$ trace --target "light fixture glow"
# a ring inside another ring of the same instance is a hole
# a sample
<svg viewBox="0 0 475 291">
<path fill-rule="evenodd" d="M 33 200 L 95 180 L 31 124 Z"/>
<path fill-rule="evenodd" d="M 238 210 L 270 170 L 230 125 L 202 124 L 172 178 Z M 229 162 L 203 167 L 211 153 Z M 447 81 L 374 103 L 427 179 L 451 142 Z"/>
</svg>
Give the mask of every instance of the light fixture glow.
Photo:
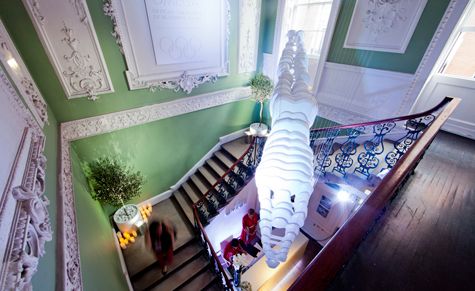
<svg viewBox="0 0 475 291">
<path fill-rule="evenodd" d="M 15 70 L 19 69 L 19 65 L 18 64 L 14 58 L 11 58 L 7 60 L 7 64 L 9 65 L 11 69 Z"/>
<path fill-rule="evenodd" d="M 342 202 L 346 202 L 350 201 L 350 194 L 346 191 L 340 190 L 342 191 L 337 192 L 337 199 Z"/>
<path fill-rule="evenodd" d="M 367 195 L 371 194 L 371 190 L 367 189 L 363 191 L 365 192 L 364 193 Z"/>
</svg>

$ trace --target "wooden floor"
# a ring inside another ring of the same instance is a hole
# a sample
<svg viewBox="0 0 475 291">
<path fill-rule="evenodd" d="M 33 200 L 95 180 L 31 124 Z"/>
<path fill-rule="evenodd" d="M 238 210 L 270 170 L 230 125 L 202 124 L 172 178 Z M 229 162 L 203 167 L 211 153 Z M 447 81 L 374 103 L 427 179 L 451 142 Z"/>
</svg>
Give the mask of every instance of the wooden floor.
<svg viewBox="0 0 475 291">
<path fill-rule="evenodd" d="M 475 141 L 442 132 L 436 138 L 405 187 L 388 207 L 386 211 L 360 246 L 348 264 L 332 283 L 328 290 L 475 290 Z"/>
</svg>

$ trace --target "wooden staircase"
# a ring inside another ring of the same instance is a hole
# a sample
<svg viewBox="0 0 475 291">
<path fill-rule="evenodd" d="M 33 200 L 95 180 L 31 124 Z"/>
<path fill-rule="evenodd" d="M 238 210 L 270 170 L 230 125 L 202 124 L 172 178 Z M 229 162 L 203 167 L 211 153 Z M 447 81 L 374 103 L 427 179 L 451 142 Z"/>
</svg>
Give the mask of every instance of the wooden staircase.
<svg viewBox="0 0 475 291">
<path fill-rule="evenodd" d="M 243 137 L 223 145 L 210 158 L 173 193 L 171 197 L 153 206 L 152 218 L 167 218 L 177 227 L 177 234 L 174 252 L 174 260 L 167 273 L 162 275 L 161 269 L 151 252 L 146 249 L 143 236 L 139 236 L 134 244 L 123 251 L 124 258 L 128 271 L 133 289 L 137 290 L 222 290 L 220 278 L 215 274 L 206 250 L 201 243 L 194 228 L 193 204 L 200 200 L 227 170 L 232 166 L 248 147 Z"/>
</svg>

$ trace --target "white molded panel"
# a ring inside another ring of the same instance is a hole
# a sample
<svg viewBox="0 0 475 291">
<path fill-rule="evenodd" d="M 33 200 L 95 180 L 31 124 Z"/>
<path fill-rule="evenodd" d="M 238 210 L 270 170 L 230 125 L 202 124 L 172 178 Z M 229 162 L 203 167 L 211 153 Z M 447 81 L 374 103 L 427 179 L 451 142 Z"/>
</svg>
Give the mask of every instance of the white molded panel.
<svg viewBox="0 0 475 291">
<path fill-rule="evenodd" d="M 261 0 L 240 0 L 239 13 L 239 59 L 238 72 L 241 73 L 256 71 L 258 43 L 259 35 L 260 22 L 261 4 Z"/>
<path fill-rule="evenodd" d="M 85 0 L 58 1 L 54 0 L 22 0 L 29 14 L 41 41 L 68 98 L 87 97 L 92 100 L 96 100 L 98 94 L 110 93 L 114 91 L 104 59 Z"/>
</svg>

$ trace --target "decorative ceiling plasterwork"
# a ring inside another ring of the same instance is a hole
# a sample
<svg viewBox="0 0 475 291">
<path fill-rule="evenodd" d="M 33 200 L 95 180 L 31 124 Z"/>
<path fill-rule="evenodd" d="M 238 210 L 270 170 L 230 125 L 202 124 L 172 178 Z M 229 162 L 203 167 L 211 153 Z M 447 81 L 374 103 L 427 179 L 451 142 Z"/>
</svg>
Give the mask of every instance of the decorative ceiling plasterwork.
<svg viewBox="0 0 475 291">
<path fill-rule="evenodd" d="M 134 32 L 134 27 L 127 24 L 132 22 L 137 23 L 134 19 L 126 19 L 126 10 L 128 15 L 133 15 L 138 12 L 143 13 L 142 17 L 150 20 L 147 14 L 147 10 L 145 6 L 145 1 L 138 3 L 134 3 L 135 7 L 133 12 L 129 11 L 128 3 L 123 0 L 105 0 L 103 6 L 103 13 L 111 18 L 113 26 L 112 33 L 121 52 L 124 56 L 126 60 L 127 66 L 126 76 L 131 90 L 148 88 L 153 92 L 158 89 L 170 89 L 176 92 L 181 90 L 189 95 L 192 90 L 202 84 L 209 82 L 215 82 L 219 76 L 223 76 L 229 74 L 229 62 L 228 49 L 230 33 L 229 27 L 231 16 L 230 5 L 228 0 L 220 0 L 224 8 L 221 17 L 224 18 L 222 22 L 221 58 L 219 66 L 212 68 L 199 68 L 183 70 L 178 68 L 183 67 L 183 63 L 176 65 L 170 64 L 159 66 L 156 64 L 156 60 L 152 57 L 153 53 L 157 53 L 157 49 L 152 44 L 151 34 L 154 34 L 149 24 L 143 24 L 140 30 Z M 144 35 L 133 41 L 133 34 L 140 34 Z M 167 67 L 167 71 L 159 71 L 162 67 Z M 202 31 L 201 34 L 206 35 L 207 31 Z M 168 5 L 175 2 L 169 0 Z M 176 1 L 177 5 L 184 2 Z M 149 52 L 144 54 L 144 50 Z"/>
<path fill-rule="evenodd" d="M 25 120 L 26 127 L 23 131 L 23 138 L 18 148 L 27 148 L 21 154 L 26 153 L 25 159 L 13 166 L 12 171 L 21 177 L 20 184 L 10 184 L 4 193 L 3 208 L 10 208 L 13 204 L 17 211 L 11 212 L 2 210 L 0 219 L 5 222 L 12 221 L 11 234 L 1 265 L 1 275 L 0 290 L 32 290 L 31 279 L 36 272 L 40 257 L 44 255 L 45 251 L 44 243 L 52 239 L 52 231 L 47 207 L 50 203 L 44 194 L 45 188 L 45 178 L 46 158 L 43 153 L 44 149 L 45 139 L 42 131 L 31 112 L 23 104 L 16 91 L 1 67 L 0 68 L 0 89 L 16 114 Z"/>
<path fill-rule="evenodd" d="M 256 71 L 258 42 L 260 24 L 261 0 L 240 0 L 239 13 L 239 63 L 238 72 L 241 73 Z"/>
<path fill-rule="evenodd" d="M 345 48 L 351 48 L 400 53 L 404 53 L 407 47 L 426 4 L 428 0 L 357 0 L 353 12 L 344 45 Z"/>
<path fill-rule="evenodd" d="M 96 100 L 99 94 L 110 93 L 114 91 L 104 59 L 89 13 L 85 0 L 56 1 L 52 0 L 22 0 L 30 16 L 41 41 L 68 98 L 75 98 L 87 96 L 91 100 Z"/>
<path fill-rule="evenodd" d="M 167 118 L 192 112 L 246 99 L 251 95 L 250 87 L 239 87 L 180 99 L 173 101 L 143 107 L 94 117 L 67 122 L 61 124 L 60 135 L 60 183 L 58 203 L 58 232 L 59 264 L 62 271 L 59 288 L 65 290 L 82 290 L 82 283 L 80 267 L 79 244 L 77 234 L 76 215 L 75 211 L 70 154 L 70 142 L 76 140 L 131 127 Z"/>
<path fill-rule="evenodd" d="M 4 67 L 23 97 L 26 104 L 28 106 L 39 125 L 43 127 L 45 123 L 48 123 L 47 107 L 46 103 L 38 89 L 29 72 L 12 41 L 2 22 L 0 20 L 0 59 Z"/>
</svg>

